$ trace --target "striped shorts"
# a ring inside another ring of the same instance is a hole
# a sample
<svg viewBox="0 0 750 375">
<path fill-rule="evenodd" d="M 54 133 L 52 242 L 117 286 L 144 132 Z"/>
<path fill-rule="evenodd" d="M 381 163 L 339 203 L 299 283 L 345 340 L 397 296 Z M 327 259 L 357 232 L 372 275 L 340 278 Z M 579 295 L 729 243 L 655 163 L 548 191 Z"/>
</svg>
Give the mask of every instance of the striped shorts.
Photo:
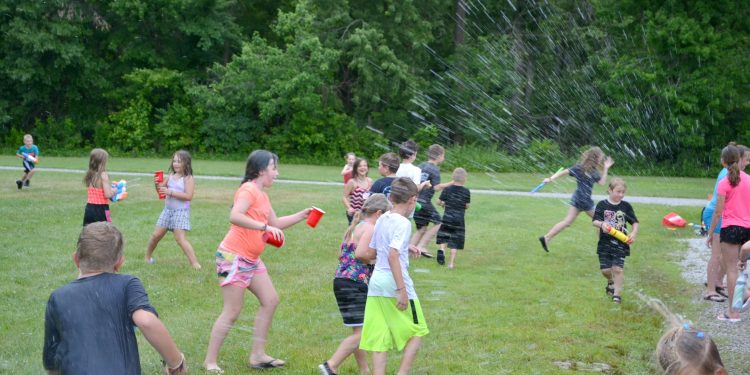
<svg viewBox="0 0 750 375">
<path fill-rule="evenodd" d="M 156 224 L 157 226 L 171 230 L 191 230 L 190 219 L 190 209 L 174 209 L 164 208 Z"/>
</svg>

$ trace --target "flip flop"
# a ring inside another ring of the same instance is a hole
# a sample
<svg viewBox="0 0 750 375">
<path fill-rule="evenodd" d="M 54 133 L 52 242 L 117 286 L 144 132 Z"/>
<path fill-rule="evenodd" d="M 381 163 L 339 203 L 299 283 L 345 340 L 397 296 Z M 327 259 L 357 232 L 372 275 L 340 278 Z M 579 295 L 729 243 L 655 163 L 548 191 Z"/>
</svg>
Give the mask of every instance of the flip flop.
<svg viewBox="0 0 750 375">
<path fill-rule="evenodd" d="M 715 290 L 718 294 L 726 298 L 728 298 L 728 295 L 726 289 L 727 288 L 717 287 L 716 286 Z"/>
<path fill-rule="evenodd" d="M 268 369 L 279 368 L 284 367 L 286 363 L 278 359 L 273 358 L 269 361 L 255 364 L 249 363 L 249 367 L 253 369 Z M 281 362 L 280 364 L 276 362 Z"/>
<path fill-rule="evenodd" d="M 720 303 L 724 302 L 727 300 L 724 297 L 717 294 L 710 294 L 712 295 L 707 295 L 702 298 L 705 300 Z"/>
<path fill-rule="evenodd" d="M 734 323 L 740 322 L 742 320 L 739 318 L 731 318 L 725 313 L 723 313 L 718 316 L 717 315 L 717 319 L 721 321 L 725 321 L 729 322 Z"/>
</svg>

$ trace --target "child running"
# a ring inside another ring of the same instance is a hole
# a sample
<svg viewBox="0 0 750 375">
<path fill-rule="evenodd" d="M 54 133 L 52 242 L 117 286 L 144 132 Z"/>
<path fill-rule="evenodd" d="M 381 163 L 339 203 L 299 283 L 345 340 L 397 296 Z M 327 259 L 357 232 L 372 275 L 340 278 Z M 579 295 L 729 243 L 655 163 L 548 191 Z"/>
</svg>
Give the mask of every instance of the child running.
<svg viewBox="0 0 750 375">
<path fill-rule="evenodd" d="M 607 279 L 606 294 L 612 297 L 612 301 L 617 304 L 621 303 L 621 294 L 623 286 L 625 257 L 630 256 L 630 246 L 636 239 L 639 226 L 638 220 L 631 205 L 623 199 L 627 188 L 625 182 L 619 178 L 614 178 L 609 184 L 608 197 L 597 204 L 593 218 L 592 225 L 600 229 L 597 251 L 601 273 Z M 623 243 L 608 233 L 613 228 L 628 235 L 627 243 Z M 627 231 L 627 223 L 633 227 L 631 231 Z"/>
<path fill-rule="evenodd" d="M 716 319 L 735 323 L 740 321 L 739 311 L 732 308 L 732 304 L 738 273 L 739 250 L 742 245 L 750 240 L 750 176 L 742 170 L 747 166 L 750 154 L 744 146 L 735 146 L 731 144 L 722 149 L 721 158 L 727 163 L 728 176 L 720 181 L 717 191 L 717 204 L 708 230 L 707 246 L 711 247 L 715 233 L 715 229 L 721 217 L 720 243 L 722 252 L 721 256 L 725 266 L 727 275 L 728 308 L 727 312 L 720 314 Z"/>
<path fill-rule="evenodd" d="M 169 169 L 169 176 L 166 181 L 160 183 L 155 179 L 159 193 L 166 195 L 165 206 L 157 221 L 155 229 L 148 243 L 145 258 L 146 262 L 154 264 L 153 253 L 156 247 L 167 231 L 173 231 L 175 240 L 188 258 L 192 267 L 197 270 L 201 268 L 191 244 L 186 237 L 186 231 L 191 230 L 190 219 L 190 205 L 194 191 L 194 181 L 191 163 L 191 156 L 189 152 L 180 149 L 173 156 Z"/>
<path fill-rule="evenodd" d="M 362 208 L 362 206 L 370 193 L 370 188 L 373 183 L 372 179 L 368 177 L 368 173 L 369 169 L 367 160 L 358 158 L 355 161 L 353 165 L 353 176 L 345 185 L 343 197 L 343 202 L 345 206 L 348 223 L 351 224 L 355 213 Z"/>
<path fill-rule="evenodd" d="M 417 187 L 410 179 L 401 177 L 395 180 L 391 186 L 390 200 L 393 204 L 393 208 L 381 216 L 377 221 L 369 248 L 376 250 L 376 263 L 369 285 L 360 349 L 373 352 L 373 374 L 378 375 L 385 375 L 387 363 L 387 352 L 395 347 L 399 351 L 403 350 L 403 357 L 398 371 L 399 375 L 408 373 L 421 345 L 421 337 L 429 333 L 413 283 L 408 272 L 409 262 L 409 242 L 411 226 L 408 216 L 414 209 L 416 204 Z"/>
<path fill-rule="evenodd" d="M 371 271 L 368 264 L 375 259 L 375 254 L 370 252 L 369 246 L 377 219 L 385 212 L 391 209 L 391 204 L 383 194 L 373 194 L 365 202 L 361 210 L 355 213 L 353 222 L 344 235 L 339 254 L 339 264 L 336 270 L 333 282 L 333 289 L 345 326 L 352 327 L 352 334 L 343 340 L 332 357 L 318 367 L 322 375 L 333 375 L 338 373 L 338 366 L 353 352 L 361 374 L 369 374 L 369 369 L 365 352 L 359 349 L 367 295 L 367 285 Z"/>
<path fill-rule="evenodd" d="M 30 134 L 26 134 L 23 138 L 24 145 L 20 146 L 16 153 L 16 156 L 22 159 L 22 163 L 24 170 L 24 174 L 21 179 L 16 181 L 17 188 L 20 190 L 24 187 L 30 187 L 30 180 L 34 173 L 35 165 L 38 161 L 39 155 L 39 150 L 37 146 L 33 144 L 33 138 Z"/>
<path fill-rule="evenodd" d="M 79 236 L 74 261 L 79 270 L 78 279 L 54 291 L 49 298 L 45 315 L 45 328 L 43 354 L 43 363 L 48 374 L 141 374 L 141 368 L 137 342 L 134 327 L 138 328 L 145 338 L 164 359 L 164 374 L 187 374 L 187 368 L 184 357 L 173 341 L 168 331 L 157 315 L 140 280 L 134 276 L 117 273 L 124 262 L 123 236 L 111 223 L 97 222 L 84 227 Z"/>
<path fill-rule="evenodd" d="M 355 153 L 349 151 L 345 157 L 346 163 L 341 172 L 341 177 L 342 175 L 345 185 L 352 178 L 353 170 L 354 170 L 353 165 L 356 159 Z"/>
<path fill-rule="evenodd" d="M 570 206 L 567 216 L 560 222 L 556 224 L 543 236 L 538 238 L 544 250 L 548 252 L 548 243 L 560 232 L 572 224 L 580 213 L 584 212 L 591 217 L 593 217 L 594 211 L 594 203 L 591 197 L 594 183 L 605 184 L 607 177 L 608 169 L 613 165 L 614 161 L 609 157 L 607 157 L 599 147 L 592 147 L 583 153 L 578 164 L 570 168 L 561 171 L 543 180 L 546 183 L 551 182 L 561 176 L 570 175 L 576 178 L 577 183 L 577 187 L 571 198 Z"/>
<path fill-rule="evenodd" d="M 400 159 L 395 153 L 389 152 L 380 156 L 378 163 L 378 171 L 383 177 L 373 183 L 370 189 L 370 193 L 381 193 L 388 197 L 390 193 L 391 184 L 396 177 L 395 175 L 399 168 Z"/>
<path fill-rule="evenodd" d="M 445 151 L 443 147 L 437 144 L 433 144 L 428 149 L 428 161 L 421 163 L 418 167 L 422 170 L 421 178 L 421 182 L 430 181 L 419 193 L 417 202 L 421 205 L 421 209 L 416 211 L 414 215 L 414 221 L 417 229 L 410 240 L 410 244 L 414 246 L 422 252 L 426 252 L 428 244 L 435 236 L 439 230 L 442 222 L 441 216 L 432 203 L 432 198 L 434 194 L 453 184 L 452 180 L 451 182 L 441 183 L 441 179 L 439 167 L 445 159 Z M 428 229 L 429 223 L 433 223 L 432 227 Z"/>
<path fill-rule="evenodd" d="M 91 151 L 88 170 L 83 180 L 84 185 L 87 186 L 87 203 L 84 214 L 83 225 L 101 221 L 112 222 L 111 218 L 108 201 L 115 193 L 111 187 L 108 175 L 106 171 L 106 166 L 108 159 L 108 153 L 104 150 L 100 148 L 96 148 Z"/>
<path fill-rule="evenodd" d="M 264 263 L 260 257 L 265 249 L 264 235 L 283 241 L 284 235 L 282 230 L 304 220 L 310 212 L 310 207 L 294 214 L 282 217 L 277 217 L 265 190 L 271 187 L 278 176 L 278 156 L 266 150 L 255 150 L 249 155 L 246 165 L 245 175 L 241 185 L 234 195 L 234 201 L 229 218 L 231 225 L 229 231 L 219 245 L 216 254 L 216 266 L 224 302 L 222 312 L 213 325 L 206 355 L 203 365 L 207 371 L 221 373 L 222 371 L 217 362 L 220 349 L 229 331 L 238 317 L 244 305 L 245 291 L 249 291 L 255 295 L 260 305 L 254 322 L 252 345 L 248 366 L 255 369 L 263 369 L 283 367 L 287 362 L 267 355 L 265 351 L 268 334 L 279 298 Z"/>
<path fill-rule="evenodd" d="M 437 243 L 440 247 L 437 256 L 437 262 L 442 266 L 445 262 L 445 255 L 446 245 L 451 250 L 448 268 L 452 270 L 455 266 L 455 259 L 457 254 L 457 250 L 463 250 L 465 241 L 465 212 L 469 207 L 471 199 L 470 191 L 464 186 L 467 178 L 467 172 L 462 168 L 456 168 L 452 174 L 453 184 L 445 188 L 440 195 L 438 204 L 445 207 L 443 218 L 443 222 L 437 234 Z"/>
</svg>

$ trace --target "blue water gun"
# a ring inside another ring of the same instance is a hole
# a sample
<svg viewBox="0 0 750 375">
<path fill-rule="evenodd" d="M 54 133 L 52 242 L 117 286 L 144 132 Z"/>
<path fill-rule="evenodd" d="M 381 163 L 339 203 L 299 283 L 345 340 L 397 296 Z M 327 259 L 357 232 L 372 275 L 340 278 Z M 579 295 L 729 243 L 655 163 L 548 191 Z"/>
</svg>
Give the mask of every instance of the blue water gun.
<svg viewBox="0 0 750 375">
<path fill-rule="evenodd" d="M 123 200 L 128 197 L 127 186 L 127 181 L 123 180 L 118 181 L 120 182 L 112 182 L 112 188 L 115 192 L 110 199 L 113 202 L 117 202 Z"/>
</svg>

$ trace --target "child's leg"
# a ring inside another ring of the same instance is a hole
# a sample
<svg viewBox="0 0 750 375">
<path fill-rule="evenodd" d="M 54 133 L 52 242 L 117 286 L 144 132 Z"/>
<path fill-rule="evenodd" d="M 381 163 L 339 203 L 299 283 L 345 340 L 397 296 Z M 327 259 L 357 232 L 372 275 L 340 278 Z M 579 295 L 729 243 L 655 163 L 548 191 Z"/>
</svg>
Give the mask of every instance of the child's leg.
<svg viewBox="0 0 750 375">
<path fill-rule="evenodd" d="M 452 247 L 451 252 L 448 268 L 451 269 L 455 268 L 454 267 L 454 264 L 457 253 L 457 249 L 453 248 Z"/>
<path fill-rule="evenodd" d="M 544 237 L 545 241 L 548 242 L 555 236 L 564 229 L 571 225 L 575 221 L 576 217 L 580 214 L 581 211 L 571 205 L 566 216 L 561 222 L 554 225 Z"/>
<path fill-rule="evenodd" d="M 605 268 L 607 269 L 602 269 L 600 270 L 603 276 L 604 277 L 608 280 L 612 281 L 613 279 L 612 268 Z"/>
<path fill-rule="evenodd" d="M 614 296 L 621 296 L 623 286 L 624 276 L 623 267 L 613 266 L 611 270 L 612 278 L 614 282 Z"/>
<path fill-rule="evenodd" d="M 420 242 L 420 241 L 427 230 L 427 226 L 424 226 L 417 229 L 412 236 L 409 243 L 411 245 L 417 246 Z"/>
<path fill-rule="evenodd" d="M 440 230 L 441 224 L 434 224 L 431 228 L 427 229 L 423 235 L 422 235 L 421 239 L 417 245 L 417 247 L 421 249 L 426 249 L 428 245 L 429 247 L 429 242 L 434 238 L 439 230 Z"/>
<path fill-rule="evenodd" d="M 156 226 L 148 242 L 147 247 L 147 251 L 145 255 L 145 261 L 150 263 L 154 251 L 160 240 L 164 237 L 167 232 L 167 228 L 159 227 L 161 226 Z"/>
<path fill-rule="evenodd" d="M 206 369 L 218 369 L 217 361 L 219 352 L 225 338 L 242 310 L 244 303 L 244 297 L 245 289 L 232 285 L 221 286 L 223 301 L 223 308 L 221 313 L 213 325 L 210 336 L 207 352 L 203 364 Z"/>
<path fill-rule="evenodd" d="M 35 171 L 35 169 L 31 169 L 31 170 L 24 174 L 23 181 L 25 182 L 31 179 Z"/>
<path fill-rule="evenodd" d="M 404 349 L 401 363 L 397 374 L 402 375 L 408 374 L 414 360 L 420 348 L 421 342 L 421 337 L 415 336 L 410 338 L 406 345 Z"/>
<path fill-rule="evenodd" d="M 174 236 L 176 241 L 190 261 L 191 266 L 195 269 L 201 269 L 201 265 L 199 263 L 197 259 L 191 243 L 187 240 L 186 235 L 186 231 L 181 229 L 174 229 Z"/>
<path fill-rule="evenodd" d="M 738 257 L 740 245 L 721 242 L 722 256 L 726 269 L 727 275 L 727 289 L 729 306 L 727 315 L 731 318 L 739 318 L 739 313 L 731 308 L 731 304 L 733 300 L 734 291 L 738 274 L 738 269 L 737 265 L 739 256 Z"/>
<path fill-rule="evenodd" d="M 711 256 L 707 265 L 707 288 L 704 296 L 718 295 L 716 288 L 720 286 L 723 278 L 724 270 L 721 253 L 720 236 L 717 234 L 713 235 L 711 247 Z"/>
<path fill-rule="evenodd" d="M 261 273 L 253 276 L 249 289 L 257 298 L 260 305 L 256 314 L 254 329 L 252 349 L 249 360 L 251 365 L 269 362 L 275 359 L 265 353 L 266 342 L 275 310 L 279 302 L 279 298 L 270 277 L 269 273 Z M 272 362 L 277 366 L 282 366 L 286 362 L 279 360 Z"/>
<path fill-rule="evenodd" d="M 372 352 L 373 370 L 373 375 L 386 375 L 387 359 L 387 352 Z"/>
<path fill-rule="evenodd" d="M 361 336 L 362 327 L 352 327 L 352 334 L 343 340 L 334 354 L 327 362 L 333 372 L 338 373 L 338 368 L 343 361 L 351 354 L 354 354 L 356 360 L 360 370 L 360 373 L 368 373 L 369 369 L 367 361 L 366 352 L 358 348 Z"/>
</svg>

